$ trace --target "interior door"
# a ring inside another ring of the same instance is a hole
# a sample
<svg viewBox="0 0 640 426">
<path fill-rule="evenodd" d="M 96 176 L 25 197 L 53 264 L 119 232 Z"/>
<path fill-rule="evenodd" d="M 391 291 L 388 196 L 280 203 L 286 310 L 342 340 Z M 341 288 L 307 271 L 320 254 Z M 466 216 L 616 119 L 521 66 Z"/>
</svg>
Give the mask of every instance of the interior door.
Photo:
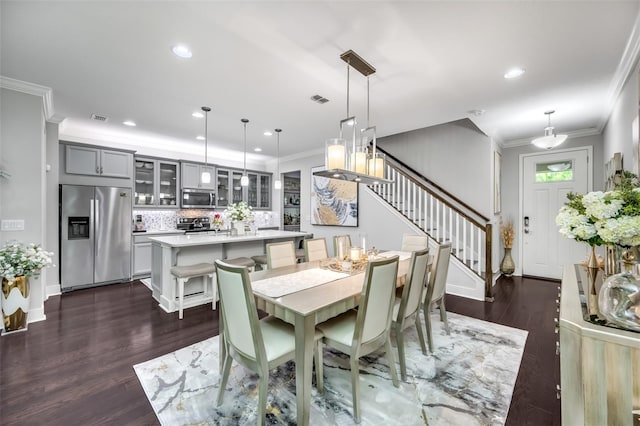
<svg viewBox="0 0 640 426">
<path fill-rule="evenodd" d="M 566 201 L 566 194 L 570 192 L 585 193 L 589 190 L 591 179 L 591 169 L 589 165 L 589 148 L 525 156 L 521 164 L 522 199 L 520 228 L 522 235 L 522 274 L 557 279 L 561 279 L 562 265 L 576 263 L 584 259 L 588 249 L 587 245 L 564 237 L 559 234 L 555 219 L 559 210 Z"/>
</svg>

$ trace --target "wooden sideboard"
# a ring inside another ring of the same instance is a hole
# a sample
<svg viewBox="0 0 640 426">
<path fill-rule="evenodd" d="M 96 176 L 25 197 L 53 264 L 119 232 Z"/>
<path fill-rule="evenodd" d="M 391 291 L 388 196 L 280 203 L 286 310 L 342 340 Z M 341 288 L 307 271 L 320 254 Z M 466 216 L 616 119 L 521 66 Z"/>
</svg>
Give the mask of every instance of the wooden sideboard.
<svg viewBox="0 0 640 426">
<path fill-rule="evenodd" d="M 591 425 L 598 426 L 607 425 L 632 426 L 640 424 L 640 333 L 622 330 L 592 323 L 585 320 L 583 316 L 583 304 L 597 304 L 597 296 L 588 290 L 589 286 L 588 277 L 580 271 L 581 265 L 568 265 L 564 267 L 560 304 L 559 329 L 560 338 L 561 392 L 562 424 L 566 426 L 577 425 Z M 587 290 L 580 294 L 579 284 L 583 285 Z"/>
</svg>

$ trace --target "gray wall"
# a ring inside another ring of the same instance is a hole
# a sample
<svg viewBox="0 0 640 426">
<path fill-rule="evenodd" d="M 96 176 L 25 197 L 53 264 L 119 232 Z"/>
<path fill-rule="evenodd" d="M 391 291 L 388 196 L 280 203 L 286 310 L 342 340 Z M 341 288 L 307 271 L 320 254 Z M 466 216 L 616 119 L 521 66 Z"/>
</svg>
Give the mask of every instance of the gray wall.
<svg viewBox="0 0 640 426">
<path fill-rule="evenodd" d="M 623 163 L 624 169 L 638 173 L 637 165 L 638 161 L 638 132 L 639 128 L 638 117 L 638 94 L 639 90 L 638 75 L 637 67 L 631 74 L 616 102 L 605 128 L 603 132 L 604 138 L 604 156 L 605 160 L 610 159 L 614 152 L 621 152 L 623 155 Z"/>
<path fill-rule="evenodd" d="M 381 138 L 378 143 L 382 148 L 469 205 L 488 218 L 493 217 L 493 176 L 492 172 L 493 154 L 491 140 L 468 119 L 464 119 L 453 122 L 421 129 Z"/>
<path fill-rule="evenodd" d="M 24 243 L 34 243 L 43 245 L 45 249 L 50 250 L 46 245 L 45 226 L 46 205 L 45 188 L 46 184 L 45 167 L 45 127 L 42 97 L 35 96 L 6 89 L 0 89 L 0 147 L 0 165 L 13 176 L 9 179 L 0 179 L 0 219 L 23 219 L 25 223 L 25 231 L 0 231 L 0 245 L 4 246 L 7 241 L 14 240 Z M 46 273 L 46 269 L 41 278 L 31 278 L 31 296 L 29 314 L 29 321 L 44 319 L 44 308 Z"/>
</svg>

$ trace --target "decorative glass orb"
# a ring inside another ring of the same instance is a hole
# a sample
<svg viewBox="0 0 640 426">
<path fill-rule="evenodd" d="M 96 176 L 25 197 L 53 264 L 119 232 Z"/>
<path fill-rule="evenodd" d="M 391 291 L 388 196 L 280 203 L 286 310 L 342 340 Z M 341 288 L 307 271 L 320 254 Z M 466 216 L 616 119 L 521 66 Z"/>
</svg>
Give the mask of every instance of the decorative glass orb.
<svg viewBox="0 0 640 426">
<path fill-rule="evenodd" d="M 611 322 L 621 327 L 637 331 L 640 331 L 640 278 L 632 268 L 639 266 L 633 265 L 623 264 L 623 268 L 628 269 L 621 273 L 609 276 L 605 281 L 599 293 L 598 300 L 598 304 L 601 315 Z"/>
</svg>

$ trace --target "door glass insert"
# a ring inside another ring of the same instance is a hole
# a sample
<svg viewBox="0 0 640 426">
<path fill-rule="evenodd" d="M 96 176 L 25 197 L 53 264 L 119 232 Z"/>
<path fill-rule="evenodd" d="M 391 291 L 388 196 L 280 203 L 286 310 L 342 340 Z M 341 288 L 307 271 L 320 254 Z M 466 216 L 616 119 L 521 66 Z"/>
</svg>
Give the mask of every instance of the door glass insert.
<svg viewBox="0 0 640 426">
<path fill-rule="evenodd" d="M 217 207 L 227 207 L 229 203 L 228 197 L 229 191 L 229 171 L 217 169 Z"/>
<path fill-rule="evenodd" d="M 135 205 L 153 205 L 154 199 L 154 162 L 136 159 L 135 164 Z"/>
<path fill-rule="evenodd" d="M 176 205 L 177 199 L 177 165 L 166 163 L 159 163 L 160 179 L 160 191 L 159 196 L 161 205 Z"/>
<path fill-rule="evenodd" d="M 573 180 L 573 160 L 562 160 L 564 161 L 559 161 L 540 163 L 536 163 L 536 175 L 535 182 L 549 182 L 568 181 Z"/>
</svg>

